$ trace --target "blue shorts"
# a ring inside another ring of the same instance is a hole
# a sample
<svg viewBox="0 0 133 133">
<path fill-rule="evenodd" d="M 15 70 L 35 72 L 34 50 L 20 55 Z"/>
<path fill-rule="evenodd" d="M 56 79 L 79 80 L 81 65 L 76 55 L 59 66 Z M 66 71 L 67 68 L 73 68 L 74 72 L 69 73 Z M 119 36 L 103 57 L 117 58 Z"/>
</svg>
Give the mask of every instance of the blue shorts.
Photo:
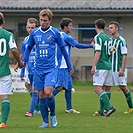
<svg viewBox="0 0 133 133">
<path fill-rule="evenodd" d="M 71 75 L 69 75 L 68 70 L 67 68 L 60 68 L 58 71 L 58 77 L 57 82 L 55 87 L 60 87 L 60 86 L 67 90 L 70 88 L 73 88 Z"/>
<path fill-rule="evenodd" d="M 69 75 L 68 88 L 69 89 L 73 88 L 72 78 L 70 74 L 67 75 Z"/>
<path fill-rule="evenodd" d="M 47 86 L 53 86 L 54 87 L 57 81 L 57 78 L 58 68 L 56 68 L 41 70 L 41 71 L 36 69 L 35 67 L 34 74 L 34 86 L 35 90 L 45 90 L 43 89 Z"/>
</svg>

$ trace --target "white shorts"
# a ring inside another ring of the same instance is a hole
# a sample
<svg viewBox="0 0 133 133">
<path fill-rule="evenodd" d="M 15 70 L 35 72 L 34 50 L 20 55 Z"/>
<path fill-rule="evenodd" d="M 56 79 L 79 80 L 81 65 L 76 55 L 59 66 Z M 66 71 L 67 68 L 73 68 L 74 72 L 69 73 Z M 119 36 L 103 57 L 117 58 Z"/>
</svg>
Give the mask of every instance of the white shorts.
<svg viewBox="0 0 133 133">
<path fill-rule="evenodd" d="M 118 72 L 112 72 L 112 82 L 111 86 L 117 86 L 122 85 L 123 86 L 127 86 L 125 74 L 122 76 L 118 76 Z"/>
<path fill-rule="evenodd" d="M 30 83 L 30 81 L 28 75 L 28 70 L 26 69 L 25 75 L 26 74 L 25 78 L 25 82 Z"/>
<path fill-rule="evenodd" d="M 6 76 L 0 77 L 0 95 L 8 95 L 13 94 L 12 84 L 11 75 Z"/>
<path fill-rule="evenodd" d="M 104 85 L 111 86 L 112 78 L 112 77 L 111 73 L 112 75 L 111 70 L 96 70 L 94 75 L 93 76 L 93 85 L 97 85 L 102 86 Z"/>
</svg>

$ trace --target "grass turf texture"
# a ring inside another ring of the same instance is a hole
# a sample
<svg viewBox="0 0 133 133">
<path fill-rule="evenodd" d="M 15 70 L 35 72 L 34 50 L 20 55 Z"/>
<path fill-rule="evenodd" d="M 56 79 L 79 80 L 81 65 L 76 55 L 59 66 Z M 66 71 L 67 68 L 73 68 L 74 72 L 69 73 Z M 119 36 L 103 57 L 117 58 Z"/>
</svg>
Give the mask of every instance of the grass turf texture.
<svg viewBox="0 0 133 133">
<path fill-rule="evenodd" d="M 96 116 L 92 116 L 94 112 L 98 110 L 99 108 L 99 101 L 98 96 L 94 93 L 93 89 L 92 82 L 80 82 L 74 81 L 74 87 L 77 91 L 74 93 L 72 93 L 73 97 L 73 108 L 81 112 L 80 114 L 69 114 L 65 113 L 65 106 L 64 91 L 60 92 L 56 97 L 56 112 L 58 121 L 58 125 L 56 129 L 51 128 L 47 129 L 39 129 L 38 127 L 42 125 L 42 120 L 41 116 L 36 114 L 32 118 L 28 118 L 23 115 L 28 111 L 30 102 L 30 97 L 29 93 L 14 93 L 14 95 L 10 96 L 11 104 L 11 110 L 7 124 L 7 128 L 5 129 L 0 129 L 0 133 L 43 133 L 41 132 L 50 133 L 82 133 L 80 132 L 87 133 L 131 133 L 133 130 L 133 114 L 129 114 L 125 115 L 123 113 L 127 108 L 127 104 L 125 100 L 125 98 L 123 94 L 119 89 L 118 87 L 112 87 L 111 92 L 112 92 L 111 99 L 112 104 L 116 107 L 117 111 L 109 117 Z M 132 91 L 133 85 L 132 87 L 132 83 L 129 84 L 129 89 Z M 133 91 L 132 93 L 131 91 L 132 97 L 133 95 Z"/>
</svg>

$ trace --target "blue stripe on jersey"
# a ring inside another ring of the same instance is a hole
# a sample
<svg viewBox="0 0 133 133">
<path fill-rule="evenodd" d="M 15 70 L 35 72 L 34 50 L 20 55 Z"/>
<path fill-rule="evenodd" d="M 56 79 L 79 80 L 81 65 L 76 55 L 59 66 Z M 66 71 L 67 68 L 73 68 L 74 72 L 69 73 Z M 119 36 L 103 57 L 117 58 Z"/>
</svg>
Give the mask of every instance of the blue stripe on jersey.
<svg viewBox="0 0 133 133">
<path fill-rule="evenodd" d="M 34 70 L 35 58 L 35 45 L 32 49 L 27 62 L 28 66 L 28 72 L 29 74 L 33 74 Z M 22 43 L 22 51 L 21 52 L 23 56 L 26 50 L 28 45 L 29 36 L 27 36 Z M 25 69 L 24 71 L 25 67 L 24 69 L 22 67 L 21 72 L 21 74 L 20 74 L 23 78 L 24 74 Z"/>
</svg>

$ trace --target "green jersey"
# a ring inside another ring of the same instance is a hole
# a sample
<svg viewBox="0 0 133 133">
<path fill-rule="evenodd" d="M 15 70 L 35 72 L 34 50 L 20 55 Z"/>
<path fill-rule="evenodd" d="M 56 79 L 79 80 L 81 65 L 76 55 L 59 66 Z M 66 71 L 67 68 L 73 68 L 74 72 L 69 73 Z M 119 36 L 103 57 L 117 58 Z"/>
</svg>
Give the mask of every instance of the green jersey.
<svg viewBox="0 0 133 133">
<path fill-rule="evenodd" d="M 4 29 L 0 28 L 0 77 L 5 76 L 11 74 L 9 66 L 9 49 L 17 48 L 16 45 L 15 40 L 14 42 L 14 37 L 12 33 Z"/>
<path fill-rule="evenodd" d="M 102 32 L 98 34 L 94 37 L 94 45 L 95 43 L 94 51 L 96 54 L 96 51 L 100 51 L 101 53 L 100 57 L 96 65 L 96 69 L 99 70 L 109 70 L 113 69 L 111 67 L 111 63 L 109 58 L 111 46 L 110 39 L 110 37 L 103 32 Z"/>
<path fill-rule="evenodd" d="M 127 55 L 127 44 L 125 40 L 122 36 L 118 36 L 118 37 L 114 39 L 112 37 L 111 39 L 111 43 L 114 48 L 115 48 L 115 52 L 114 50 L 113 53 L 111 57 L 112 69 L 114 72 L 118 72 L 120 69 L 122 65 L 122 57 L 123 55 Z"/>
</svg>

